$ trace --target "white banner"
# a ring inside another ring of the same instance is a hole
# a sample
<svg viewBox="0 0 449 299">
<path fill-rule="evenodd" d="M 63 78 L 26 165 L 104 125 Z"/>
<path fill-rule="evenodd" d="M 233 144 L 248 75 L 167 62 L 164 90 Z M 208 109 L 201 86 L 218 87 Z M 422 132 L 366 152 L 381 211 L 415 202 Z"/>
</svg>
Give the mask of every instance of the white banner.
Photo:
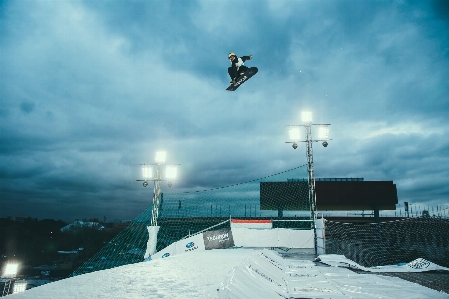
<svg viewBox="0 0 449 299">
<path fill-rule="evenodd" d="M 299 230 L 283 229 L 279 228 L 278 239 L 278 247 L 293 248 L 314 248 L 314 230 Z"/>
<path fill-rule="evenodd" d="M 185 239 L 176 242 L 176 254 L 180 254 L 201 250 L 205 250 L 204 242 L 203 238 L 203 234 L 201 233 Z"/>
<path fill-rule="evenodd" d="M 254 247 L 265 248 L 274 247 L 297 248 L 314 248 L 314 237 L 313 230 L 297 230 L 277 228 L 275 229 L 258 230 L 243 228 L 234 228 L 232 230 L 235 246 L 240 247 Z"/>
<path fill-rule="evenodd" d="M 151 256 L 151 259 L 165 258 L 176 254 L 176 243 L 174 243 L 166 247 L 160 251 Z"/>
<path fill-rule="evenodd" d="M 232 229 L 234 241 L 235 246 L 240 247 L 277 247 L 278 240 L 277 233 L 277 229 L 258 230 L 245 228 L 234 228 Z"/>
</svg>

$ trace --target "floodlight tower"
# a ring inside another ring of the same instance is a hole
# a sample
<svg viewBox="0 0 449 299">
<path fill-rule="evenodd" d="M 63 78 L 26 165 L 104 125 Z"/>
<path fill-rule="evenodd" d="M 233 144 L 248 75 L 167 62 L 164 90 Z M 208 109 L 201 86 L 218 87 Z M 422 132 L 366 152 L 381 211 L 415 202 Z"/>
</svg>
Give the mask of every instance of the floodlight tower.
<svg viewBox="0 0 449 299">
<path fill-rule="evenodd" d="M 313 124 L 312 119 L 312 112 L 302 112 L 302 125 L 289 125 L 290 128 L 289 133 L 290 139 L 291 141 L 285 143 L 292 143 L 293 150 L 298 147 L 297 142 L 306 142 L 306 151 L 308 174 L 308 199 L 310 207 L 311 217 L 313 221 L 314 236 L 315 246 L 315 254 L 317 250 L 317 240 L 315 220 L 316 220 L 316 207 L 315 184 L 314 171 L 313 152 L 312 143 L 322 141 L 322 145 L 327 148 L 328 142 L 329 131 L 330 124 Z M 319 139 L 313 141 L 312 134 L 312 126 L 319 126 Z M 305 127 L 305 140 L 301 140 L 301 136 L 299 127 Z"/>
<path fill-rule="evenodd" d="M 2 277 L 3 278 L 5 279 L 4 287 L 2 292 L 2 296 L 5 296 L 11 293 L 10 292 L 11 285 L 13 281 L 17 274 L 19 265 L 18 263 L 9 263 L 5 265 Z"/>
<path fill-rule="evenodd" d="M 168 186 L 171 187 L 172 185 L 171 179 L 172 180 L 176 179 L 177 173 L 177 165 L 181 164 L 165 164 L 166 156 L 166 151 L 156 151 L 155 163 L 151 164 L 142 164 L 142 172 L 143 180 L 136 180 L 139 181 L 143 181 L 143 186 L 145 187 L 149 186 L 147 181 L 154 181 L 154 186 L 153 199 L 152 201 L 153 205 L 152 216 L 150 222 L 150 226 L 157 226 L 157 221 L 159 213 L 159 207 L 161 203 L 161 191 L 160 182 L 164 180 L 162 177 L 162 173 L 165 172 L 165 177 L 168 182 Z M 155 173 L 153 173 L 153 169 L 155 169 Z"/>
</svg>

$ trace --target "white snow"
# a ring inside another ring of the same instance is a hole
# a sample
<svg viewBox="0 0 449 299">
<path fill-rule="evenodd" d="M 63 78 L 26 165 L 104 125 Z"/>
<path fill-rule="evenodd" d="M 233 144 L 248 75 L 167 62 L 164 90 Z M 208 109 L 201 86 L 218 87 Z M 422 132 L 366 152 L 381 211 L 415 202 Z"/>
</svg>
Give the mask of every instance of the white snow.
<svg viewBox="0 0 449 299">
<path fill-rule="evenodd" d="M 124 298 L 221 298 L 327 298 L 358 298 L 362 299 L 375 298 L 433 298 L 449 298 L 449 295 L 397 278 L 386 277 L 375 274 L 358 274 L 347 269 L 332 267 L 316 266 L 310 261 L 283 259 L 273 251 L 246 249 L 222 249 L 193 252 L 115 268 L 82 275 L 62 280 L 28 290 L 22 293 L 11 295 L 15 299 L 25 298 L 40 299 Z"/>
<path fill-rule="evenodd" d="M 135 264 L 127 265 L 111 269 L 94 272 L 58 281 L 28 290 L 25 292 L 12 295 L 14 299 L 24 298 L 37 299 L 70 299 L 105 298 L 124 298 L 128 299 L 139 298 L 214 298 L 220 285 L 226 278 L 232 268 L 242 263 L 254 250 L 248 249 L 226 249 L 195 252 Z"/>
</svg>

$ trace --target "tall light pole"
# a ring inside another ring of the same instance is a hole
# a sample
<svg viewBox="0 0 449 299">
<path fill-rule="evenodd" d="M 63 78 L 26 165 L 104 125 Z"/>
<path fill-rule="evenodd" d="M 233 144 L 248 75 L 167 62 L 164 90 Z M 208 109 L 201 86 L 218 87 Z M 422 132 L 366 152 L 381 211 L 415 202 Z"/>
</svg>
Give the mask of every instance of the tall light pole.
<svg viewBox="0 0 449 299">
<path fill-rule="evenodd" d="M 176 179 L 177 173 L 177 165 L 181 164 L 165 164 L 166 156 L 166 152 L 162 151 L 156 152 L 155 163 L 149 164 L 142 164 L 142 172 L 143 180 L 135 180 L 138 181 L 143 181 L 143 186 L 145 187 L 149 186 L 147 181 L 154 181 L 153 203 L 153 207 L 152 214 L 150 222 L 150 226 L 157 226 L 157 222 L 159 213 L 159 208 L 161 201 L 161 194 L 162 194 L 160 185 L 161 181 L 168 180 L 168 186 L 171 187 L 172 185 L 171 179 L 172 180 Z M 165 171 L 165 179 L 163 179 L 162 175 Z M 155 170 L 155 173 L 152 171 Z"/>
<path fill-rule="evenodd" d="M 311 217 L 313 221 L 314 238 L 315 250 L 315 255 L 317 251 L 317 243 L 316 226 L 315 222 L 316 218 L 316 207 L 315 184 L 314 171 L 313 152 L 312 143 L 322 141 L 322 145 L 327 148 L 328 144 L 328 138 L 329 132 L 329 128 L 330 124 L 313 124 L 312 119 L 312 112 L 301 112 L 303 125 L 287 125 L 290 127 L 289 134 L 291 141 L 285 143 L 292 143 L 293 150 L 298 147 L 297 142 L 306 142 L 306 151 L 308 175 L 308 199 L 310 207 Z M 313 141 L 312 134 L 312 126 L 319 126 L 319 139 Z M 305 140 L 301 140 L 301 136 L 299 127 L 305 127 Z"/>
<path fill-rule="evenodd" d="M 25 291 L 27 282 L 23 280 L 17 280 L 16 277 L 18 272 L 19 264 L 17 263 L 7 263 L 4 268 L 2 278 L 4 278 L 4 285 L 1 296 L 5 296 L 11 294 L 11 286 L 13 283 L 14 289 L 13 287 L 12 293 L 17 293 Z"/>
</svg>

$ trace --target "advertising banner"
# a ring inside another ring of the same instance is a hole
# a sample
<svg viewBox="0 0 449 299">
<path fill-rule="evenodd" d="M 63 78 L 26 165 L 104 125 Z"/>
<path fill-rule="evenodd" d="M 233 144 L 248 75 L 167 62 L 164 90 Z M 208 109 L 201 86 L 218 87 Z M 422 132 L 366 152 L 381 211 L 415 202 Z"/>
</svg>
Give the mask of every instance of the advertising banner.
<svg viewBox="0 0 449 299">
<path fill-rule="evenodd" d="M 151 256 L 151 259 L 166 258 L 170 256 L 172 256 L 176 254 L 176 243 L 174 243 L 168 246 Z"/>
<path fill-rule="evenodd" d="M 230 228 L 223 228 L 225 229 L 221 229 L 212 231 L 207 231 L 203 233 L 203 239 L 205 247 L 206 250 L 217 249 L 223 249 L 227 248 L 232 247 L 234 246 L 234 242 L 232 232 Z"/>
<path fill-rule="evenodd" d="M 175 243 L 176 245 L 176 254 L 180 254 L 187 253 L 200 250 L 205 250 L 202 234 L 199 234 L 183 239 Z"/>
<path fill-rule="evenodd" d="M 178 241 L 156 253 L 151 255 L 151 259 L 164 258 L 175 255 L 201 250 L 223 249 L 236 246 L 238 247 L 259 248 L 281 247 L 292 248 L 314 248 L 314 235 L 313 230 L 302 230 L 282 229 L 278 228 L 274 229 L 227 228 L 226 228 L 217 230 L 207 231 Z M 148 244 L 147 252 L 154 250 L 155 242 L 150 240 Z M 158 234 L 155 228 L 151 235 L 152 236 Z"/>
</svg>

